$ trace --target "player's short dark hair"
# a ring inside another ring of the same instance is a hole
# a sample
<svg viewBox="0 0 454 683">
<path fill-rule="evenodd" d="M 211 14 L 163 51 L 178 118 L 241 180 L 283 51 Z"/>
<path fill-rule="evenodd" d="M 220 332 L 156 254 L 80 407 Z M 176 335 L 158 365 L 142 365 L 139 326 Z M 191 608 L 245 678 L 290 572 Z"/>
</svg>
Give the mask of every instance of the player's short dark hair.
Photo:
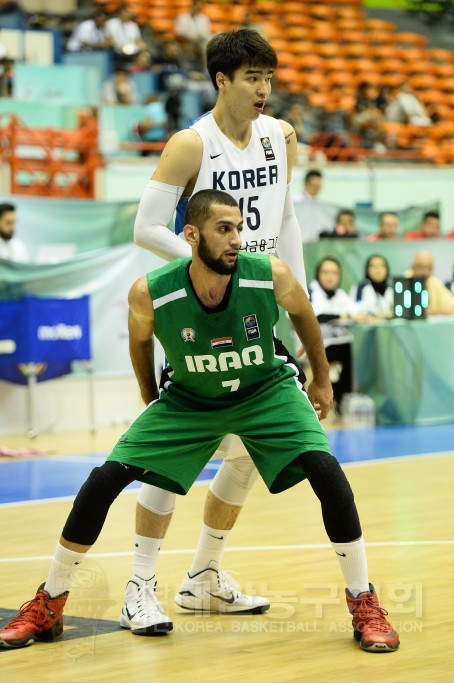
<svg viewBox="0 0 454 683">
<path fill-rule="evenodd" d="M 194 194 L 189 201 L 185 213 L 185 224 L 195 225 L 200 227 L 204 224 L 211 212 L 211 206 L 215 204 L 227 206 L 238 207 L 238 204 L 234 197 L 225 192 L 213 189 L 205 189 Z"/>
<path fill-rule="evenodd" d="M 16 211 L 16 206 L 10 203 L 0 203 L 0 218 L 2 217 L 4 213 L 14 211 Z"/>
<path fill-rule="evenodd" d="M 216 82 L 216 73 L 221 72 L 231 78 L 236 70 L 243 66 L 262 68 L 275 69 L 278 62 L 277 54 L 271 46 L 257 31 L 250 29 L 239 29 L 231 31 L 220 33 L 212 37 L 206 48 L 206 57 L 207 69 L 214 87 L 218 90 Z"/>
</svg>

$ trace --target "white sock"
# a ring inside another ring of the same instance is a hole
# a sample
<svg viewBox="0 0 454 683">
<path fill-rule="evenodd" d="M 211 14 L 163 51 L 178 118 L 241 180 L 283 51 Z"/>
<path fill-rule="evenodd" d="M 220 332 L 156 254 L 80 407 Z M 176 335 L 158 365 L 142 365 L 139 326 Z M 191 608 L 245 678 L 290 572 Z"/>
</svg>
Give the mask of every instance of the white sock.
<svg viewBox="0 0 454 683">
<path fill-rule="evenodd" d="M 132 575 L 145 580 L 151 579 L 156 573 L 156 566 L 158 555 L 163 539 L 145 537 L 137 534 L 135 536 L 135 544 L 132 571 Z"/>
<path fill-rule="evenodd" d="M 357 540 L 350 543 L 331 543 L 334 549 L 338 560 L 348 589 L 355 598 L 362 592 L 369 592 L 369 586 L 368 571 L 364 540 L 362 536 Z"/>
<path fill-rule="evenodd" d="M 80 565 L 86 553 L 79 553 L 67 549 L 58 542 L 51 564 L 48 576 L 44 588 L 52 598 L 60 595 L 69 589 L 71 585 L 71 574 L 74 568 Z"/>
<path fill-rule="evenodd" d="M 201 532 L 197 548 L 189 573 L 192 577 L 196 573 L 201 571 L 208 567 L 209 563 L 214 560 L 220 564 L 222 555 L 231 530 L 221 530 L 212 528 L 203 523 Z"/>
</svg>

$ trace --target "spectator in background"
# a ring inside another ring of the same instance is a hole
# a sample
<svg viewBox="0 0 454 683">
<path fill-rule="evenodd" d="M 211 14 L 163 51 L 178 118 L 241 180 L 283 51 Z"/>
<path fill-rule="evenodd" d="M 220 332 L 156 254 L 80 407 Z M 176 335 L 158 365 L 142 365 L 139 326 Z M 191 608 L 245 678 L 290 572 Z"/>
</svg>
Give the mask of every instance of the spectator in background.
<svg viewBox="0 0 454 683">
<path fill-rule="evenodd" d="M 316 269 L 315 279 L 310 283 L 309 290 L 310 300 L 320 325 L 327 357 L 330 364 L 330 379 L 332 383 L 337 412 L 340 414 L 342 399 L 345 393 L 350 393 L 352 388 L 352 374 L 351 347 L 353 339 L 346 326 L 350 321 L 363 319 L 359 307 L 347 293 L 340 287 L 341 277 L 341 267 L 339 261 L 332 257 L 326 257 L 319 262 Z"/>
<path fill-rule="evenodd" d="M 130 12 L 127 6 L 122 6 L 118 11 L 118 16 L 108 19 L 105 26 L 107 37 L 111 42 L 115 51 L 120 58 L 119 63 L 124 63 L 124 61 L 130 58 L 146 47 L 141 35 L 140 28 L 137 23 L 132 20 Z"/>
<path fill-rule="evenodd" d="M 354 111 L 351 116 L 350 124 L 352 131 L 360 134 L 361 138 L 361 144 L 364 148 L 379 147 L 385 149 L 383 142 L 385 137 L 382 127 L 383 116 L 381 112 L 377 107 L 375 101 L 370 94 L 370 85 L 366 82 L 361 82 L 358 86 Z"/>
<path fill-rule="evenodd" d="M 397 90 L 385 110 L 385 120 L 403 123 L 409 123 L 422 126 L 427 126 L 432 124 L 430 117 L 424 105 L 411 88 L 406 81 Z"/>
<path fill-rule="evenodd" d="M 168 134 L 166 108 L 159 94 L 152 94 L 148 99 L 144 118 L 137 127 L 137 131 L 140 137 L 146 142 L 157 142 L 166 141 Z"/>
<path fill-rule="evenodd" d="M 102 102 L 105 104 L 135 104 L 139 103 L 140 98 L 136 87 L 134 83 L 131 79 L 130 75 L 127 69 L 117 69 L 114 73 L 112 78 L 107 81 L 103 84 L 101 96 Z"/>
<path fill-rule="evenodd" d="M 27 248 L 24 242 L 15 236 L 16 222 L 16 209 L 15 205 L 8 203 L 0 203 L 0 258 L 7 260 L 19 262 L 26 262 L 30 261 Z"/>
<path fill-rule="evenodd" d="M 152 53 L 147 49 L 141 49 L 134 57 L 132 62 L 128 68 L 130 73 L 137 73 L 151 71 L 152 69 Z"/>
<path fill-rule="evenodd" d="M 398 238 L 399 222 L 399 217 L 397 213 L 392 211 L 385 211 L 379 214 L 379 220 L 378 233 L 372 234 L 367 237 L 367 241 L 393 240 Z"/>
<path fill-rule="evenodd" d="M 366 315 L 378 318 L 391 318 L 393 313 L 393 300 L 394 296 L 392 287 L 389 283 L 389 265 L 386 259 L 382 255 L 374 254 L 367 259 L 365 269 L 365 279 L 351 288 L 350 292 L 350 296 L 358 305 L 360 311 Z"/>
<path fill-rule="evenodd" d="M 422 250 L 415 253 L 413 258 L 411 270 L 405 273 L 405 277 L 412 277 L 425 278 L 428 295 L 428 307 L 426 311 L 426 315 L 454 315 L 454 297 L 441 280 L 433 275 L 434 265 L 434 256 L 428 251 Z"/>
<path fill-rule="evenodd" d="M 107 14 L 101 9 L 94 11 L 93 18 L 82 21 L 74 30 L 66 45 L 66 49 L 71 52 L 90 50 L 99 50 L 113 48 L 112 40 L 107 37 L 106 28 Z"/>
<path fill-rule="evenodd" d="M 317 197 L 322 188 L 323 176 L 322 172 L 316 169 L 311 169 L 306 173 L 304 181 L 304 187 L 302 195 L 302 199 L 311 201 L 317 199 Z"/>
<path fill-rule="evenodd" d="M 429 211 L 424 214 L 422 221 L 418 230 L 411 232 L 407 232 L 403 235 L 405 240 L 432 239 L 436 239 L 441 237 L 440 230 L 440 214 L 436 211 Z"/>
<path fill-rule="evenodd" d="M 337 213 L 334 230 L 330 232 L 324 231 L 320 233 L 320 238 L 359 238 L 355 223 L 355 216 L 353 210 L 343 209 Z"/>
<path fill-rule="evenodd" d="M 177 15 L 175 19 L 175 33 L 176 37 L 190 43 L 195 47 L 203 51 L 212 34 L 211 27 L 211 22 L 208 16 L 203 13 L 202 8 L 202 3 L 198 0 L 194 0 L 190 11 Z"/>
<path fill-rule="evenodd" d="M 390 102 L 392 98 L 392 88 L 388 85 L 383 85 L 379 87 L 378 93 L 374 101 L 375 107 L 380 111 L 383 116 L 386 108 Z"/>
<path fill-rule="evenodd" d="M 282 117 L 286 120 L 294 127 L 297 138 L 298 143 L 308 144 L 308 142 L 303 119 L 304 109 L 301 103 L 297 102 L 292 102 Z"/>
</svg>

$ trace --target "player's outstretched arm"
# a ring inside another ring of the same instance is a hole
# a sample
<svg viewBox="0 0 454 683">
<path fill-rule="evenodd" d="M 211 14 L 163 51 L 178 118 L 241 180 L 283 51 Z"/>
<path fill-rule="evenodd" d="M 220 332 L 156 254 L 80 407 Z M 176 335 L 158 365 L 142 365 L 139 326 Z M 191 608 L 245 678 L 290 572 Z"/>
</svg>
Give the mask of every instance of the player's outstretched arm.
<svg viewBox="0 0 454 683">
<path fill-rule="evenodd" d="M 128 298 L 129 308 L 128 322 L 130 355 L 133 367 L 139 386 L 143 400 L 147 404 L 158 397 L 158 392 L 155 375 L 153 346 L 154 316 L 153 303 L 150 295 L 146 276 L 142 276 L 131 287 Z"/>
<path fill-rule="evenodd" d="M 308 389 L 308 394 L 310 399 L 321 419 L 327 416 L 333 401 L 332 387 L 329 378 L 329 365 L 327 360 L 319 325 L 307 295 L 287 265 L 275 257 L 271 257 L 273 281 L 276 300 L 288 313 L 296 331 L 307 353 L 313 376 L 313 380 Z"/>
<path fill-rule="evenodd" d="M 189 196 L 194 186 L 200 167 L 203 148 L 202 141 L 195 131 L 188 129 L 177 133 L 169 140 L 164 149 L 155 172 L 145 188 L 140 201 L 134 227 L 134 240 L 137 245 L 149 250 L 166 260 L 170 261 L 176 258 L 190 256 L 191 251 L 188 245 L 180 239 L 167 227 L 172 220 L 178 201 L 182 195 Z"/>
</svg>

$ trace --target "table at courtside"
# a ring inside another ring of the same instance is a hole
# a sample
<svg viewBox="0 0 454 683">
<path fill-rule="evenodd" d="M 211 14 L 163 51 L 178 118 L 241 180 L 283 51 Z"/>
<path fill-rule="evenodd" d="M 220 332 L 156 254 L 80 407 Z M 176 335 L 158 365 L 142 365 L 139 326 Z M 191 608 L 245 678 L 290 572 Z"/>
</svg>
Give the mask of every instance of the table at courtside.
<svg viewBox="0 0 454 683">
<path fill-rule="evenodd" d="M 434 424 L 454 421 L 454 316 L 435 316 L 422 320 L 409 320 L 395 319 L 372 324 L 355 324 L 349 328 L 353 335 L 353 366 L 355 390 L 368 395 L 375 401 L 377 424 Z"/>
<path fill-rule="evenodd" d="M 29 435 L 34 437 L 38 432 L 36 421 L 36 383 L 70 373 L 73 361 L 80 361 L 88 376 L 90 421 L 94 430 L 94 412 L 93 385 L 90 341 L 89 300 L 88 295 L 73 299 L 51 298 L 43 298 L 27 295 L 20 299 L 0 301 L 0 379 L 19 384 L 27 384 L 28 391 Z"/>
</svg>

